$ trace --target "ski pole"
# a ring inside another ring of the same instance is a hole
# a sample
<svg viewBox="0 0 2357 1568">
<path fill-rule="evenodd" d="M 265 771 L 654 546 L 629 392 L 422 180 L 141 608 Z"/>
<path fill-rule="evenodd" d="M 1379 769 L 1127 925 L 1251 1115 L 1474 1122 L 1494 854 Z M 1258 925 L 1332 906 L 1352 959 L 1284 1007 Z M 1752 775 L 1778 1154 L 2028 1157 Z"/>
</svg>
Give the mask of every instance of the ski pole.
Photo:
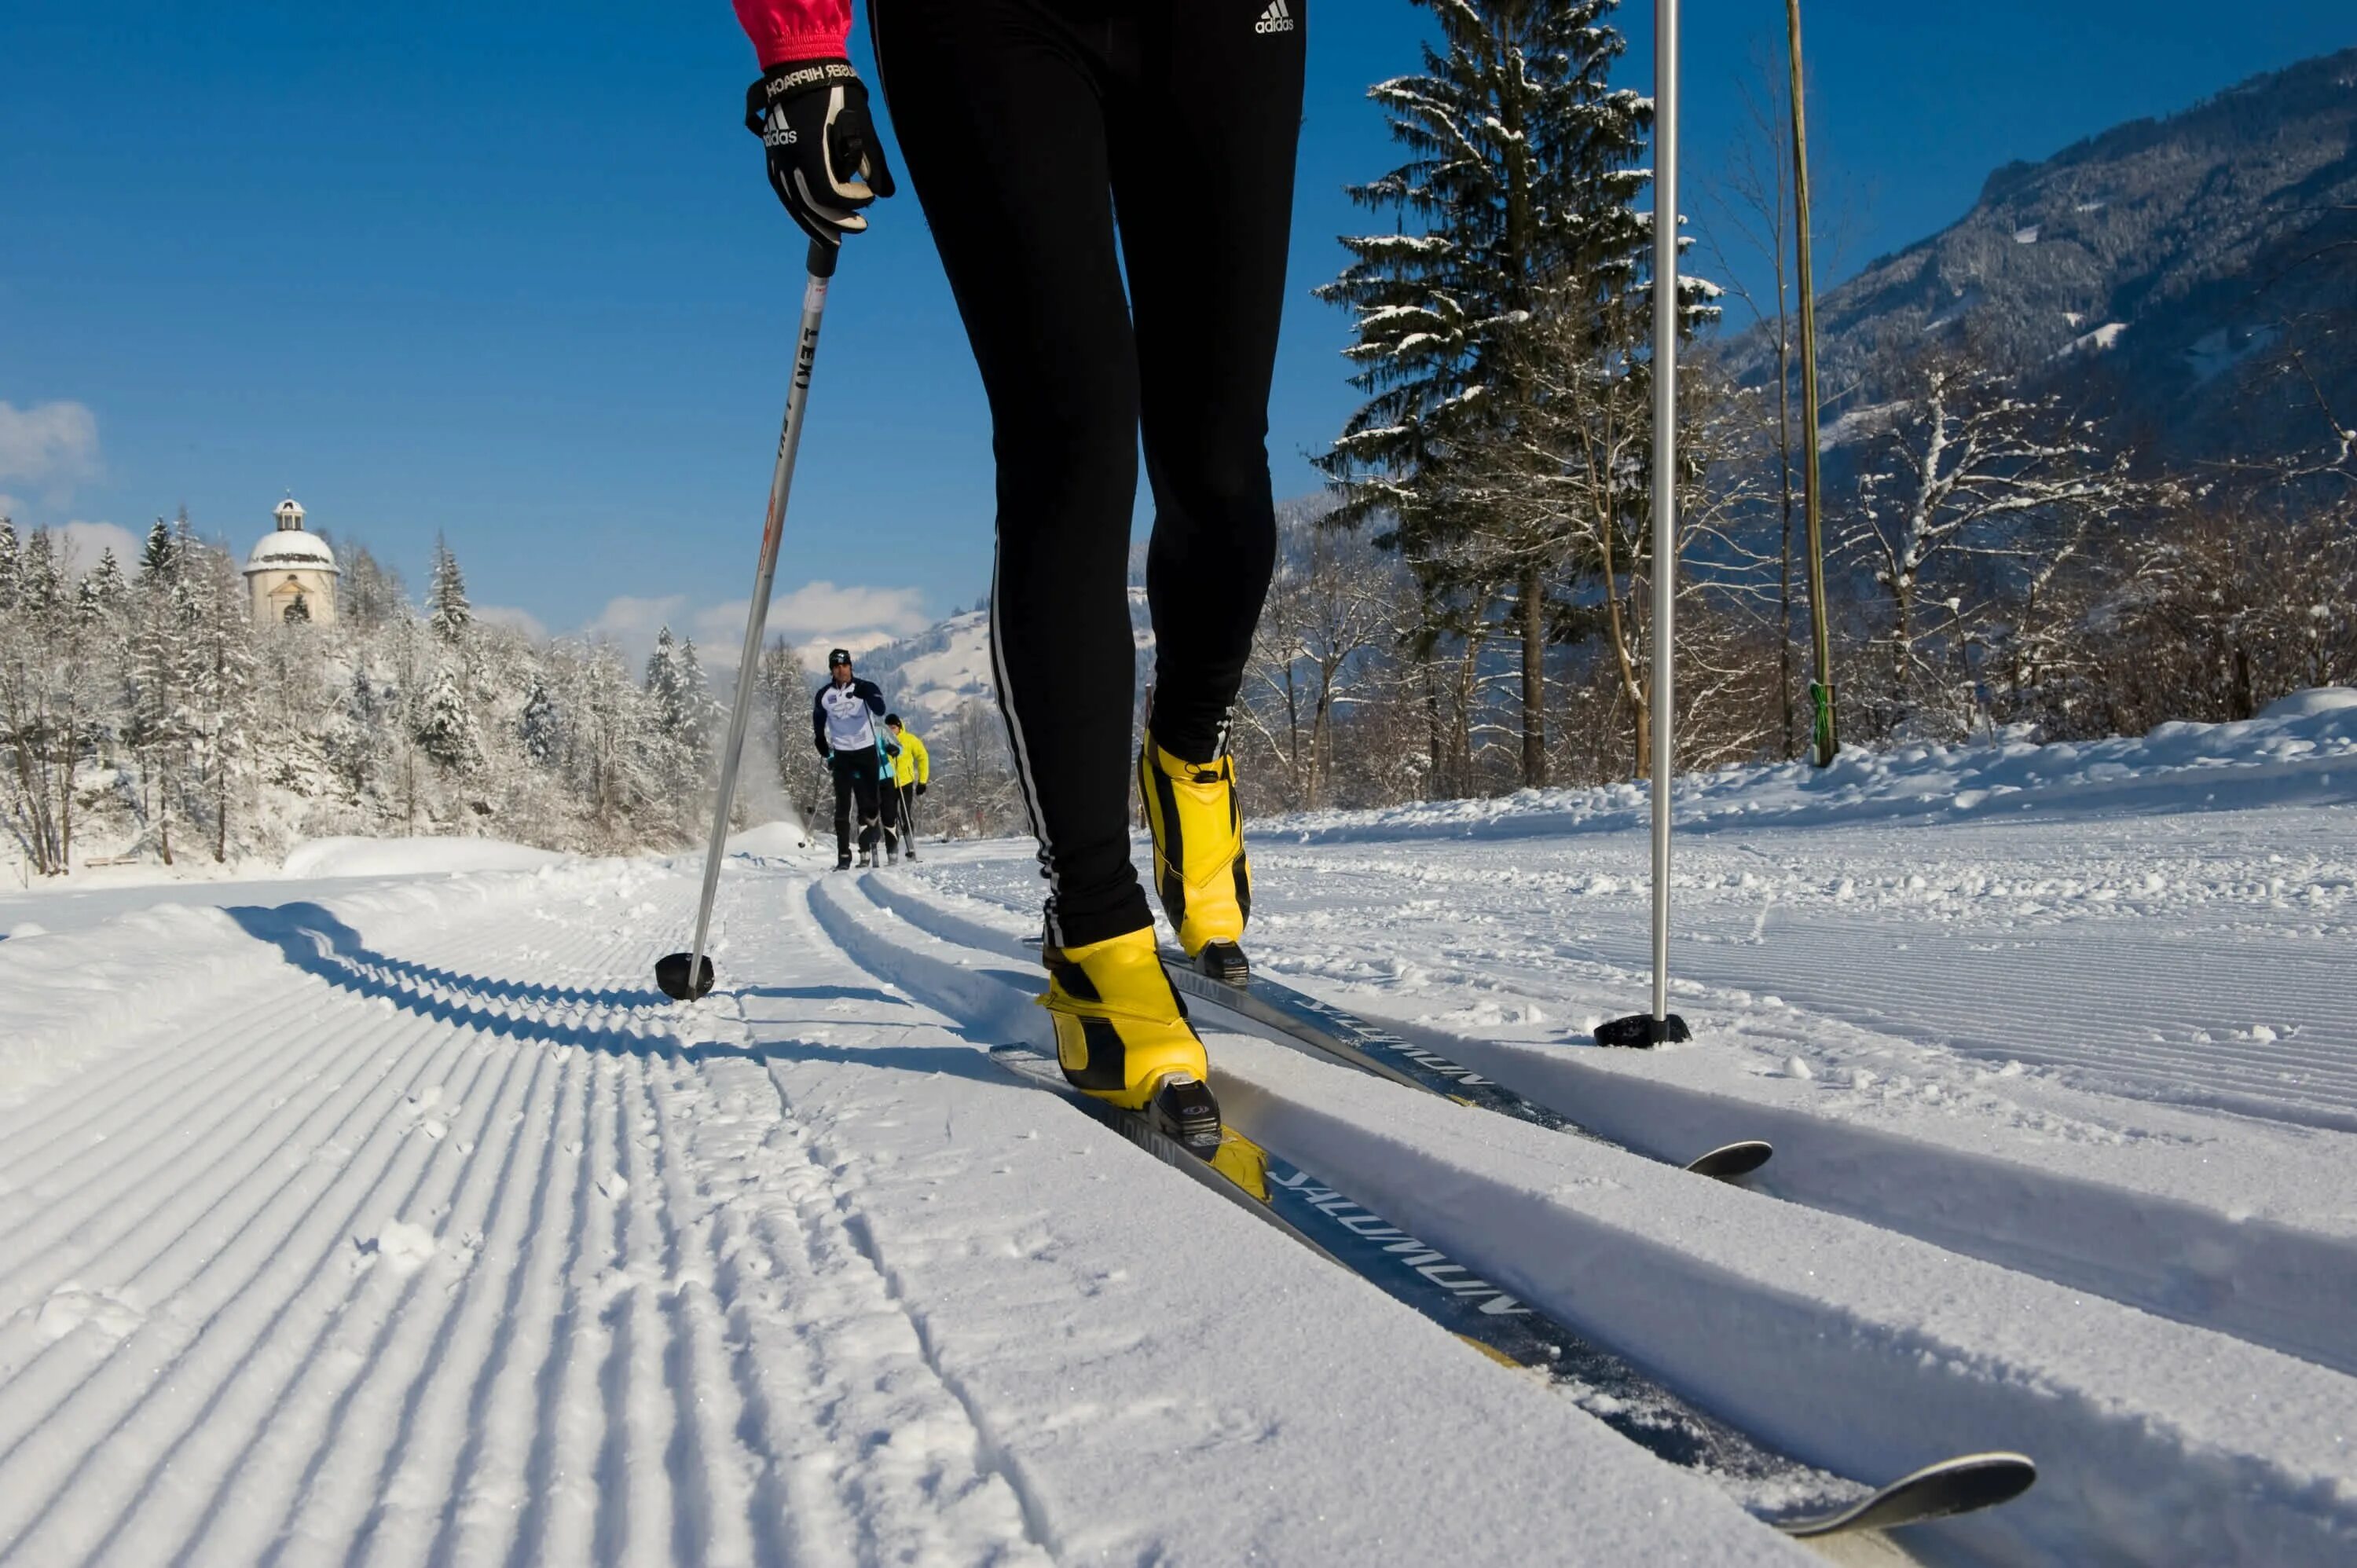
<svg viewBox="0 0 2357 1568">
<path fill-rule="evenodd" d="M 1692 1037 L 1683 1018 L 1668 1010 L 1668 950 L 1671 857 L 1670 790 L 1674 768 L 1674 607 L 1676 556 L 1676 400 L 1675 359 L 1678 330 L 1678 134 L 1679 0 L 1656 0 L 1654 202 L 1653 207 L 1653 451 L 1652 455 L 1654 660 L 1652 708 L 1652 990 L 1651 1012 L 1607 1022 L 1594 1032 L 1600 1045 L 1646 1047 Z"/>
<path fill-rule="evenodd" d="M 723 751 L 692 950 L 664 956 L 657 964 L 657 984 L 665 994 L 681 1001 L 701 998 L 713 988 L 715 975 L 705 950 L 746 732 L 748 728 L 787 503 L 794 473 L 819 335 L 829 285 L 838 260 L 838 247 L 813 240 L 807 256 L 807 276 L 796 358 L 774 469 L 727 736 Z"/>
</svg>

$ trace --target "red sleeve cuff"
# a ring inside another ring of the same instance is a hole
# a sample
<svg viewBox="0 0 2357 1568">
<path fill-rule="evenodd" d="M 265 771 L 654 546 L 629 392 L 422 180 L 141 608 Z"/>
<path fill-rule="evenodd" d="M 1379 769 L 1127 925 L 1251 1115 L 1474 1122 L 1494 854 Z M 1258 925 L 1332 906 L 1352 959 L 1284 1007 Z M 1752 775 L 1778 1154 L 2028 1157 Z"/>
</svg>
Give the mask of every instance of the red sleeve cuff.
<svg viewBox="0 0 2357 1568">
<path fill-rule="evenodd" d="M 845 56 L 851 24 L 851 0 L 734 0 L 736 12 L 764 70 L 780 62 Z"/>
</svg>

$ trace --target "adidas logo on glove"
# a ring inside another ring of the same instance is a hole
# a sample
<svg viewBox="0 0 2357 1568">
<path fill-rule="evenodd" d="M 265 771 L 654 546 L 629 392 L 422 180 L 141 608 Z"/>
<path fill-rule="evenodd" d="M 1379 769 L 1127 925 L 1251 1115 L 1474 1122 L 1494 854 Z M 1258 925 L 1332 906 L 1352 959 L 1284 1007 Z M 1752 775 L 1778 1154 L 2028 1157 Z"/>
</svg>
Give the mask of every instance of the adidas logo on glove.
<svg viewBox="0 0 2357 1568">
<path fill-rule="evenodd" d="M 1260 34 L 1291 33 L 1296 30 L 1296 23 L 1291 16 L 1286 0 L 1275 0 L 1256 24 L 1255 31 Z"/>
</svg>

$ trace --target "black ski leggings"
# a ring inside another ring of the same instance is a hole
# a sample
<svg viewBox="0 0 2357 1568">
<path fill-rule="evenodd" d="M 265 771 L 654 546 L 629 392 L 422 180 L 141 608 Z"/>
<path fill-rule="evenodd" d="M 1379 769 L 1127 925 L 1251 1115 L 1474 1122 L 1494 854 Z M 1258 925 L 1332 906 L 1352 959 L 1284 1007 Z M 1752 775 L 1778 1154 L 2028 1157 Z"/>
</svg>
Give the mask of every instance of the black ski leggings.
<svg viewBox="0 0 2357 1568">
<path fill-rule="evenodd" d="M 1275 531 L 1265 438 L 1267 405 L 1285 283 L 1308 5 L 1260 0 L 869 0 L 870 28 L 896 135 L 956 296 L 992 409 L 997 472 L 997 553 L 992 593 L 994 671 L 1017 772 L 1051 888 L 1046 926 L 1051 944 L 1078 946 L 1149 926 L 1150 914 L 1129 857 L 1129 748 L 1135 675 L 1125 580 L 1140 435 L 1156 507 L 1146 572 L 1157 648 L 1153 726 L 1157 742 L 1183 758 L 1209 761 L 1220 749 L 1273 566 Z"/>
<path fill-rule="evenodd" d="M 835 796 L 834 822 L 840 858 L 851 854 L 852 802 L 856 800 L 860 828 L 857 844 L 864 853 L 875 851 L 880 832 L 888 834 L 896 829 L 894 811 L 897 791 L 884 782 L 880 761 L 873 747 L 852 752 L 837 752 L 831 757 Z"/>
</svg>

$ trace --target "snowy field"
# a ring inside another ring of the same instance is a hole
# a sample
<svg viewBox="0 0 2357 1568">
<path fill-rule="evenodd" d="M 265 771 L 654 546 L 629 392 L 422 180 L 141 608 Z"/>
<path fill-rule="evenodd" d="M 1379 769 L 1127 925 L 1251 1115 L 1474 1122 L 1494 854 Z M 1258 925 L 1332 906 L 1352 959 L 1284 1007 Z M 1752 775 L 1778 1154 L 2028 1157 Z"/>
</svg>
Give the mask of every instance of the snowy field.
<svg viewBox="0 0 2357 1568">
<path fill-rule="evenodd" d="M 0 902 L 0 1563 L 1800 1563 L 1816 1556 L 1757 1521 L 1778 1499 L 1654 1460 L 1540 1378 L 1495 1364 L 988 1061 L 984 1046 L 1044 1037 L 1030 949 L 1039 887 L 1027 844 L 931 847 L 913 869 L 838 876 L 773 829 L 745 839 L 722 886 L 716 995 L 682 1010 L 649 983 L 692 918 L 695 861 L 554 861 L 496 845 L 310 845 L 277 879 L 30 890 Z M 1681 786 L 1674 966 L 1695 1043 L 1647 1054 L 1598 1050 L 1587 1030 L 1647 997 L 1644 796 L 1614 789 L 1259 825 L 1253 950 L 1265 972 L 1436 1046 L 1627 1146 L 1608 1148 L 1392 1087 L 1200 1016 L 1235 1122 L 1766 1442 L 1869 1482 L 1963 1450 L 2019 1448 L 2041 1465 L 2039 1487 L 2007 1508 L 1842 1549 L 1932 1563 L 2351 1563 L 2357 1538 L 2357 693 L 2318 693 L 2251 722 L 2092 746 L 1982 747 L 1714 775 Z M 1774 1161 L 1738 1187 L 1676 1170 L 1681 1155 L 1742 1136 L 1772 1140 Z"/>
</svg>

